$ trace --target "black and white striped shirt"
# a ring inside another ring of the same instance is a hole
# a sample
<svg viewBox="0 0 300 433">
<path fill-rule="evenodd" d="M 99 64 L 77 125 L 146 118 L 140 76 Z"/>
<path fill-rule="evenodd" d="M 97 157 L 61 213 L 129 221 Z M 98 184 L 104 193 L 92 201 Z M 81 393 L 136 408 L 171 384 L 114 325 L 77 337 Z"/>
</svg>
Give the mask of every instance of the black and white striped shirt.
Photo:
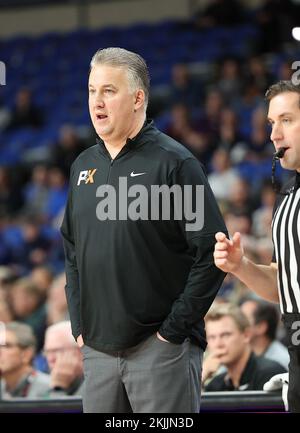
<svg viewBox="0 0 300 433">
<path fill-rule="evenodd" d="M 280 308 L 282 313 L 300 313 L 300 174 L 297 172 L 295 177 L 289 181 L 283 190 L 286 195 L 281 195 L 277 203 L 273 218 L 272 227 L 272 233 L 274 248 L 274 258 L 278 266 L 278 272 L 277 276 L 279 292 Z"/>
</svg>

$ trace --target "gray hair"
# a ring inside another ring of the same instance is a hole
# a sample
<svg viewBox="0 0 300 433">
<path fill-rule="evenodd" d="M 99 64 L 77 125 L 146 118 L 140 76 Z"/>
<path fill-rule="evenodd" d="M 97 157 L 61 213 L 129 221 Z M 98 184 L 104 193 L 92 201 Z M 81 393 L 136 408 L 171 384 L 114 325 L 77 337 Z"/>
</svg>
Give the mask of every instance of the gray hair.
<svg viewBox="0 0 300 433">
<path fill-rule="evenodd" d="M 5 327 L 6 331 L 13 333 L 16 337 L 17 343 L 21 348 L 27 348 L 32 347 L 30 348 L 36 349 L 36 338 L 31 327 L 29 325 L 17 322 L 10 322 L 5 324 Z"/>
<path fill-rule="evenodd" d="M 57 322 L 49 326 L 46 330 L 46 336 L 47 336 L 51 333 L 58 333 L 61 335 L 63 335 L 70 340 L 70 343 L 74 343 L 75 346 L 76 344 L 76 343 L 72 335 L 71 324 L 72 323 L 68 320 L 64 321 Z"/>
<path fill-rule="evenodd" d="M 116 47 L 109 47 L 111 48 L 100 49 L 93 55 L 90 65 L 91 70 L 95 65 L 105 64 L 110 66 L 123 68 L 128 72 L 129 84 L 132 91 L 139 89 L 143 89 L 145 96 L 145 108 L 147 107 L 149 98 L 150 82 L 149 72 L 145 60 L 140 55 L 122 48 Z"/>
</svg>

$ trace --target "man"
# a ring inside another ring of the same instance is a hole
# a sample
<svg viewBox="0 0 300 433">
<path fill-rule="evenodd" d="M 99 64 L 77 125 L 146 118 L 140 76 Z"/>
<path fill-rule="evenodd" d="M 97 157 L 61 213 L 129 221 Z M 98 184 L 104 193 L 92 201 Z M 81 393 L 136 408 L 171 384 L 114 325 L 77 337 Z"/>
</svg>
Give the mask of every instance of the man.
<svg viewBox="0 0 300 433">
<path fill-rule="evenodd" d="M 278 362 L 288 371 L 289 357 L 287 348 L 276 338 L 279 319 L 279 314 L 276 305 L 272 304 L 261 299 L 248 298 L 250 299 L 244 299 L 240 306 L 241 309 L 248 319 L 251 326 L 251 339 L 250 341 L 252 349 L 256 355 L 264 357 Z"/>
<path fill-rule="evenodd" d="M 4 399 L 9 399 L 13 397 L 42 398 L 47 397 L 48 393 L 50 380 L 49 376 L 41 372 L 35 370 L 32 366 L 32 361 L 34 357 L 36 345 L 36 339 L 30 326 L 16 322 L 10 322 L 5 325 L 4 335 L 1 336 L 0 353 L 0 369 L 2 381 L 1 385 L 0 396 Z"/>
<path fill-rule="evenodd" d="M 53 324 L 46 329 L 44 351 L 47 360 L 50 372 L 50 396 L 54 398 L 60 396 L 77 395 L 81 395 L 82 391 L 83 376 L 82 359 L 81 353 L 72 336 L 71 325 L 69 321 L 64 321 Z"/>
<path fill-rule="evenodd" d="M 295 171 L 295 174 L 285 187 L 277 202 L 272 225 L 274 248 L 274 253 L 271 265 L 259 265 L 254 263 L 245 256 L 241 241 L 240 233 L 235 232 L 231 240 L 227 239 L 225 233 L 217 233 L 214 257 L 216 265 L 225 272 L 231 272 L 259 295 L 269 301 L 280 303 L 280 308 L 283 315 L 283 321 L 289 336 L 289 353 L 290 357 L 289 372 L 289 389 L 288 393 L 289 409 L 293 412 L 300 412 L 300 350 L 297 333 L 300 316 L 300 281 L 299 277 L 300 255 L 300 247 L 298 225 L 300 188 L 300 88 L 289 81 L 280 81 L 267 91 L 266 97 L 269 102 L 268 118 L 272 128 L 271 137 L 277 152 L 280 148 L 284 148 L 284 153 L 280 160 L 282 167 L 286 169 Z"/>
<path fill-rule="evenodd" d="M 216 375 L 208 384 L 205 388 L 206 391 L 258 390 L 262 390 L 264 385 L 270 378 L 276 374 L 284 373 L 286 369 L 276 362 L 257 356 L 252 352 L 250 344 L 251 332 L 250 325 L 246 317 L 239 308 L 228 304 L 221 304 L 211 309 L 208 313 L 205 320 L 207 333 L 208 348 L 213 355 L 219 360 L 220 364 L 226 367 L 227 371 Z"/>
<path fill-rule="evenodd" d="M 223 220 L 200 164 L 187 149 L 156 129 L 153 123 L 145 119 L 149 93 L 149 78 L 146 64 L 139 55 L 120 48 L 108 48 L 97 52 L 92 59 L 89 80 L 89 106 L 91 118 L 99 139 L 96 145 L 83 152 L 72 165 L 69 197 L 62 228 L 66 259 L 66 289 L 73 334 L 83 351 L 85 381 L 83 401 L 84 412 L 198 412 L 200 405 L 200 375 L 202 354 L 206 344 L 203 318 L 215 297 L 225 274 L 216 268 L 213 262 L 214 233 L 221 227 L 226 230 Z M 158 201 L 155 192 L 162 185 L 164 190 Z M 167 195 L 172 186 L 174 194 Z"/>
</svg>

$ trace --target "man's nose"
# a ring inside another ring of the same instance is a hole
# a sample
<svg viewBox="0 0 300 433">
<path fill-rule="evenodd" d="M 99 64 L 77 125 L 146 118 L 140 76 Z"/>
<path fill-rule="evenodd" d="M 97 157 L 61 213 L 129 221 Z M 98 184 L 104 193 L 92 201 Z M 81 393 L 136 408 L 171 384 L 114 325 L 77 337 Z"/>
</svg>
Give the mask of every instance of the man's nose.
<svg viewBox="0 0 300 433">
<path fill-rule="evenodd" d="M 98 108 L 103 108 L 105 104 L 104 105 L 104 101 L 101 95 L 99 94 L 98 94 L 95 99 L 95 106 L 96 108 L 100 107 Z"/>
<path fill-rule="evenodd" d="M 282 129 L 279 125 L 275 125 L 275 123 L 272 128 L 271 136 L 270 137 L 273 142 L 275 142 L 281 140 L 283 138 L 283 134 Z"/>
<path fill-rule="evenodd" d="M 54 353 L 48 353 L 46 357 L 48 364 L 54 364 L 56 360 L 56 354 Z"/>
<path fill-rule="evenodd" d="M 221 336 L 219 336 L 216 340 L 216 342 L 215 347 L 219 349 L 219 348 L 223 348 L 224 346 L 224 338 Z"/>
</svg>

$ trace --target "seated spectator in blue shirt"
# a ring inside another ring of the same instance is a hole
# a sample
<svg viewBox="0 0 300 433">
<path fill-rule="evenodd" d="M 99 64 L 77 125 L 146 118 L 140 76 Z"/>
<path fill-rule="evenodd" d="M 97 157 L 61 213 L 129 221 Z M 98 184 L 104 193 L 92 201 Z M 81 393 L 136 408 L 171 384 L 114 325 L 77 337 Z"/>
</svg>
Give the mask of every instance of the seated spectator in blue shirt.
<svg viewBox="0 0 300 433">
<path fill-rule="evenodd" d="M 48 200 L 46 204 L 46 211 L 49 222 L 53 220 L 65 206 L 67 199 L 68 187 L 66 178 L 63 172 L 60 168 L 56 167 L 49 168 L 49 193 Z"/>
<path fill-rule="evenodd" d="M 23 190 L 24 206 L 22 210 L 23 214 L 30 215 L 37 217 L 42 221 L 43 221 L 46 215 L 46 207 L 49 197 L 48 174 L 48 168 L 44 165 L 39 164 L 35 166 L 32 170 L 31 177 L 30 181 L 26 184 Z"/>
</svg>

